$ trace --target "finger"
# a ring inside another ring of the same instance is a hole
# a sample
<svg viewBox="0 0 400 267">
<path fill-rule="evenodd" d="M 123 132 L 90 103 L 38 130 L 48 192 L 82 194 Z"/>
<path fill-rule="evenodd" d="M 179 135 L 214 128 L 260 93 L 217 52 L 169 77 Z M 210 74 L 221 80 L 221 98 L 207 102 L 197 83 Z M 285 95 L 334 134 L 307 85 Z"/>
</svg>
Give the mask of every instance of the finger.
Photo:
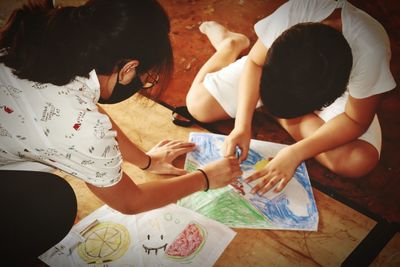
<svg viewBox="0 0 400 267">
<path fill-rule="evenodd" d="M 234 156 L 235 154 L 235 150 L 236 146 L 231 144 L 230 142 L 228 143 L 227 143 L 225 147 L 225 151 L 224 155 L 225 157 Z"/>
<path fill-rule="evenodd" d="M 248 147 L 241 147 L 241 150 L 242 152 L 239 159 L 241 163 L 242 162 L 245 161 L 247 157 L 248 153 Z"/>
<path fill-rule="evenodd" d="M 240 168 L 234 171 L 234 176 L 235 178 L 239 177 L 243 175 L 243 172 Z"/>
<path fill-rule="evenodd" d="M 260 189 L 258 193 L 261 195 L 265 194 L 267 192 L 273 188 L 280 180 L 280 178 L 275 178 L 277 177 L 270 179 L 270 180 L 261 190 Z"/>
<path fill-rule="evenodd" d="M 168 143 L 169 146 L 172 146 L 178 144 L 183 142 L 179 140 L 170 140 Z"/>
<path fill-rule="evenodd" d="M 236 157 L 232 156 L 230 156 L 228 157 L 229 163 L 231 166 L 240 166 L 240 162 L 239 161 Z"/>
<path fill-rule="evenodd" d="M 185 148 L 181 148 L 175 149 L 174 148 L 173 153 L 172 155 L 174 159 L 182 155 L 192 151 L 196 148 L 194 147 L 183 147 Z"/>
<path fill-rule="evenodd" d="M 237 177 L 239 176 L 236 176 L 232 177 L 229 183 L 230 184 L 237 182 L 238 178 Z"/>
<path fill-rule="evenodd" d="M 231 166 L 231 169 L 234 171 L 242 171 L 240 165 L 235 165 Z"/>
<path fill-rule="evenodd" d="M 230 169 L 232 173 L 235 177 L 242 176 L 243 172 L 241 169 L 240 165 L 237 163 L 231 163 L 230 165 Z"/>
<path fill-rule="evenodd" d="M 260 178 L 262 176 L 266 174 L 266 173 L 261 172 L 263 171 L 255 171 L 255 172 L 246 178 L 245 181 L 247 183 L 249 183 Z"/>
<path fill-rule="evenodd" d="M 274 192 L 281 192 L 286 186 L 290 180 L 291 179 L 284 178 L 282 179 L 281 180 L 276 188 L 275 188 Z"/>
<path fill-rule="evenodd" d="M 230 162 L 230 168 L 233 176 L 238 177 L 242 175 L 243 173 L 240 166 L 237 162 L 237 159 L 235 159 L 236 163 L 234 162 Z"/>
<path fill-rule="evenodd" d="M 250 192 L 253 194 L 257 192 L 269 182 L 269 179 L 265 177 L 266 178 L 261 179 L 261 181 L 254 186 L 251 190 Z"/>
<path fill-rule="evenodd" d="M 178 142 L 180 143 L 175 143 L 172 145 L 171 146 L 172 149 L 180 148 L 189 147 L 195 147 L 196 145 L 195 143 L 185 142 Z"/>
<path fill-rule="evenodd" d="M 226 155 L 227 147 L 228 145 L 226 140 L 225 140 L 222 145 L 221 149 L 221 153 L 224 157 Z"/>
<path fill-rule="evenodd" d="M 162 146 L 163 146 L 169 142 L 171 141 L 169 140 L 165 139 L 167 140 L 163 140 L 159 142 L 156 146 L 159 146 L 157 147 Z"/>
</svg>

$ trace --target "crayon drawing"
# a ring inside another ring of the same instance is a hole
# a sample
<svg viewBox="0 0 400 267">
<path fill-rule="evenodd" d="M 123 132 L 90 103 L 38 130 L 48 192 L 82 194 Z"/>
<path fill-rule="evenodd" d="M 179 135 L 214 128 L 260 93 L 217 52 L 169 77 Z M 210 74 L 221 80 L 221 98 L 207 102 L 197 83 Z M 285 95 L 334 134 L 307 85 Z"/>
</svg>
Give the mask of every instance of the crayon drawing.
<svg viewBox="0 0 400 267">
<path fill-rule="evenodd" d="M 139 244 L 137 238 L 138 234 L 136 226 L 136 219 L 135 215 L 126 215 L 118 212 L 106 205 L 103 205 L 76 224 L 65 238 L 61 242 L 50 249 L 38 257 L 49 266 L 62 267 L 72 267 L 89 266 L 126 267 L 143 266 L 141 255 L 135 252 Z"/>
<path fill-rule="evenodd" d="M 190 263 L 193 258 L 197 256 L 202 249 L 206 241 L 207 237 L 207 231 L 199 222 L 191 221 L 183 230 L 167 248 L 165 252 L 165 257 L 169 259 L 183 263 Z"/>
<path fill-rule="evenodd" d="M 269 159 L 274 156 L 284 145 L 252 139 L 247 159 L 240 164 L 244 175 L 235 183 L 226 188 L 196 193 L 180 200 L 177 204 L 199 212 L 231 227 L 246 228 L 281 229 L 292 230 L 305 230 L 316 231 L 318 226 L 318 213 L 305 163 L 301 163 L 297 169 L 294 176 L 282 192 L 278 193 L 270 191 L 263 195 L 248 193 L 257 182 L 245 183 L 243 179 L 266 165 Z M 197 168 L 222 157 L 222 145 L 226 136 L 208 133 L 191 133 L 189 141 L 196 143 L 197 149 L 187 154 L 184 168 L 189 171 L 193 171 Z"/>
<path fill-rule="evenodd" d="M 85 241 L 81 243 L 78 247 L 78 254 L 86 263 L 91 264 L 101 264 L 107 262 L 111 262 L 116 260 L 125 254 L 130 244 L 130 239 L 128 231 L 123 225 L 111 222 L 102 222 L 89 231 L 84 235 Z"/>
<path fill-rule="evenodd" d="M 214 190 L 210 190 L 206 193 L 202 192 L 195 193 L 188 197 L 181 199 L 178 204 L 192 210 L 194 210 L 210 218 L 221 222 L 230 227 L 243 228 L 255 228 L 255 229 L 271 227 L 272 225 L 266 221 L 262 215 L 256 210 L 256 208 L 228 187 Z"/>
<path fill-rule="evenodd" d="M 139 236 L 139 253 L 142 255 L 144 266 L 200 266 L 212 266 L 235 235 L 233 231 L 226 226 L 185 208 L 177 206 L 176 204 L 171 204 L 164 207 L 137 215 L 137 228 L 140 229 Z"/>
<path fill-rule="evenodd" d="M 154 267 L 170 266 L 205 267 L 214 265 L 217 260 L 236 234 L 232 229 L 220 223 L 193 211 L 174 204 L 170 204 L 164 207 L 134 215 L 124 215 L 105 205 L 96 210 L 74 226 L 66 237 L 59 243 L 38 257 L 49 266 L 62 267 L 80 266 L 123 267 L 145 266 Z"/>
</svg>

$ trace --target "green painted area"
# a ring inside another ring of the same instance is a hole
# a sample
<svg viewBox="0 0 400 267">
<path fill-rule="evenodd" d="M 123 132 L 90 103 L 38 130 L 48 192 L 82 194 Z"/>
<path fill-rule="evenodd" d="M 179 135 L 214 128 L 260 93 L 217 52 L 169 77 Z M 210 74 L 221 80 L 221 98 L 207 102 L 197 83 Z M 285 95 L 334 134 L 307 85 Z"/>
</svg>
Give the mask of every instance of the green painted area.
<svg viewBox="0 0 400 267">
<path fill-rule="evenodd" d="M 188 208 L 231 227 L 242 228 L 271 228 L 272 224 L 268 223 L 264 217 L 247 201 L 229 187 L 224 187 L 224 188 L 195 193 L 178 201 L 178 205 Z"/>
</svg>

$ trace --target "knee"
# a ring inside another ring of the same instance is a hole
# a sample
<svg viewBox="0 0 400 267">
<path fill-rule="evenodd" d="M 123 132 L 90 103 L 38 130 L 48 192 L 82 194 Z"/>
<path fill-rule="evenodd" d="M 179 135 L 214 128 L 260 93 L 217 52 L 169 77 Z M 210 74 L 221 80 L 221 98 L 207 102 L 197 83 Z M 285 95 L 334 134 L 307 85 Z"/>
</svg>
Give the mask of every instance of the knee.
<svg viewBox="0 0 400 267">
<path fill-rule="evenodd" d="M 377 150 L 372 146 L 368 144 L 369 145 L 360 149 L 353 150 L 352 152 L 347 155 L 342 157 L 329 167 L 328 168 L 335 173 L 348 177 L 356 178 L 365 176 L 369 173 L 375 168 L 379 161 L 379 154 Z"/>
<path fill-rule="evenodd" d="M 190 90 L 186 97 L 186 105 L 190 114 L 197 120 L 201 122 L 206 122 L 205 120 L 207 119 L 203 111 L 204 109 L 204 101 L 202 101 L 202 95 L 197 93 L 194 93 Z"/>
<path fill-rule="evenodd" d="M 197 120 L 204 123 L 207 123 L 215 121 L 215 120 L 212 115 L 213 107 L 212 109 L 209 97 L 210 98 L 205 91 L 205 89 L 201 90 L 192 90 L 193 89 L 192 87 L 186 97 L 186 105 L 190 114 Z M 191 87 L 196 86 L 201 86 L 199 85 L 194 85 Z"/>
<path fill-rule="evenodd" d="M 194 113 L 195 112 L 199 109 L 199 102 L 195 100 L 201 98 L 201 94 L 198 93 L 197 90 L 193 90 L 193 84 L 187 95 L 186 96 L 186 105 L 188 109 L 192 116 L 196 117 Z"/>
</svg>

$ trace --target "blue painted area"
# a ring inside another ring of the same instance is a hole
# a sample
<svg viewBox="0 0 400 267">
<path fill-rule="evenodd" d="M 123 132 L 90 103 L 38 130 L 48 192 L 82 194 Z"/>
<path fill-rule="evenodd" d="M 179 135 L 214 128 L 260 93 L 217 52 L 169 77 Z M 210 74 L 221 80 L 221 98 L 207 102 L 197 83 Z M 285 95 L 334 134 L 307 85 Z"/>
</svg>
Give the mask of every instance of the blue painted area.
<svg viewBox="0 0 400 267">
<path fill-rule="evenodd" d="M 293 179 L 295 179 L 302 185 L 308 196 L 310 203 L 307 208 L 308 212 L 308 216 L 298 216 L 291 211 L 289 207 L 289 201 L 284 193 L 272 199 L 257 195 L 253 195 L 250 200 L 257 208 L 260 211 L 272 222 L 277 225 L 284 226 L 290 228 L 294 228 L 307 229 L 318 223 L 318 213 L 312 192 L 312 188 L 308 178 L 308 175 L 304 161 L 296 170 Z M 249 157 L 245 165 L 250 171 L 257 162 L 263 159 L 263 156 L 255 151 L 250 149 L 249 153 Z"/>
<path fill-rule="evenodd" d="M 309 202 L 307 205 L 307 216 L 299 216 L 293 213 L 289 206 L 289 201 L 286 195 L 282 194 L 272 199 L 269 199 L 255 194 L 250 200 L 270 221 L 277 225 L 287 228 L 307 229 L 312 228 L 318 223 L 318 213 L 315 201 L 312 192 L 312 188 L 308 178 L 307 170 L 303 162 L 297 169 L 293 179 L 296 179 L 303 187 L 308 196 Z"/>
<path fill-rule="evenodd" d="M 188 156 L 194 159 L 199 165 L 199 166 L 203 166 L 209 163 L 222 158 L 220 148 L 215 144 L 223 143 L 224 139 L 223 137 L 215 136 L 210 137 L 210 136 L 202 134 L 192 134 L 190 141 L 196 144 L 197 146 L 196 150 L 192 151 Z"/>
<path fill-rule="evenodd" d="M 243 171 L 255 170 L 254 169 L 254 165 L 258 162 L 264 159 L 264 158 L 262 155 L 255 151 L 251 149 L 249 149 L 248 155 L 245 161 L 241 163 L 242 172 Z"/>
<path fill-rule="evenodd" d="M 201 167 L 207 164 L 216 160 L 221 159 L 222 155 L 221 147 L 216 144 L 223 144 L 224 140 L 223 136 L 212 135 L 201 133 L 192 133 L 190 141 L 196 143 L 197 149 L 190 153 L 190 158 L 194 159 Z M 262 155 L 251 149 L 250 149 L 248 153 L 247 159 L 241 163 L 241 167 L 243 171 L 253 170 L 255 164 L 264 158 Z"/>
</svg>

